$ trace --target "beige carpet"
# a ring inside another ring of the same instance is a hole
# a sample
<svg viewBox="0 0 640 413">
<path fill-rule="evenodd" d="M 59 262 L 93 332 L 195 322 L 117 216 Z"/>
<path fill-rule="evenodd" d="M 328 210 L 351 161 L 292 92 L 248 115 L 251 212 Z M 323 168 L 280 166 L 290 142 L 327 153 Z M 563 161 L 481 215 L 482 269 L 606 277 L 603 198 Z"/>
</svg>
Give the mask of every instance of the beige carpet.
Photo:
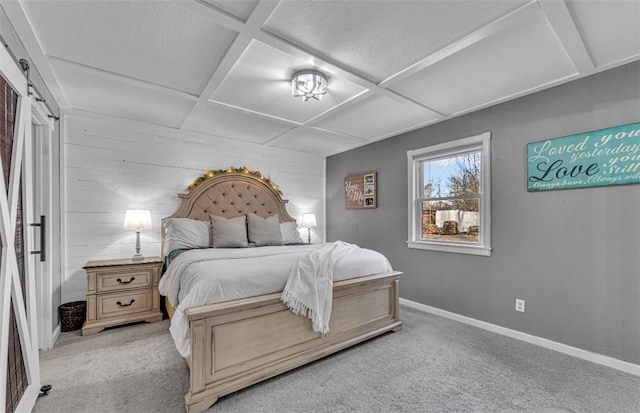
<svg viewBox="0 0 640 413">
<path fill-rule="evenodd" d="M 634 376 L 439 317 L 402 307 L 401 316 L 405 323 L 403 332 L 388 334 L 220 399 L 209 411 L 214 412 L 528 412 L 640 412 L 640 377 Z M 49 395 L 38 400 L 34 412 L 41 413 L 105 412 L 184 412 L 184 396 L 188 389 L 188 370 L 174 347 L 168 331 L 168 321 L 153 324 L 140 324 L 110 329 L 92 336 L 81 337 L 78 332 L 63 333 L 55 348 L 41 354 L 42 382 L 54 385 Z"/>
</svg>

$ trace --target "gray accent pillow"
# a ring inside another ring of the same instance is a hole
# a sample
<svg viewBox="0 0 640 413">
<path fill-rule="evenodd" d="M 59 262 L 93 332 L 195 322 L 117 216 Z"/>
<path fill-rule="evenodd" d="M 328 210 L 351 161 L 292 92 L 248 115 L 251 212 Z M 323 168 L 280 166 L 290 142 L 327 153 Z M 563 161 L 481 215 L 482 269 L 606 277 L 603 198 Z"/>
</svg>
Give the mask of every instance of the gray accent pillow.
<svg viewBox="0 0 640 413">
<path fill-rule="evenodd" d="M 213 246 L 215 248 L 244 248 L 249 246 L 247 236 L 246 218 L 244 215 L 239 217 L 228 219 L 210 214 Z"/>
<path fill-rule="evenodd" d="M 265 219 L 255 214 L 247 214 L 248 224 L 248 234 L 249 242 L 258 247 L 261 246 L 279 246 L 283 245 L 278 214 L 272 215 Z"/>
<path fill-rule="evenodd" d="M 165 233 L 163 247 L 164 245 L 163 256 L 168 255 L 171 251 L 183 249 L 205 248 L 210 247 L 210 224 L 205 221 L 185 218 L 169 218 L 163 222 Z"/>
<path fill-rule="evenodd" d="M 281 222 L 280 227 L 283 245 L 298 244 L 303 244 L 304 242 L 300 235 L 295 222 Z"/>
</svg>

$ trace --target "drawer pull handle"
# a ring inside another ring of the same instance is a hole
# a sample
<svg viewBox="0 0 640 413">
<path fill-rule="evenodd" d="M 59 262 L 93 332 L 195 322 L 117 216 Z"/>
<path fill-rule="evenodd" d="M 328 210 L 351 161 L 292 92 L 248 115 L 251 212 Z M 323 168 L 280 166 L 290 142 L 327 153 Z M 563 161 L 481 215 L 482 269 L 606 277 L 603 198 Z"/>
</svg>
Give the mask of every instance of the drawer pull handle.
<svg viewBox="0 0 640 413">
<path fill-rule="evenodd" d="M 127 304 L 123 304 L 119 301 L 117 301 L 117 305 L 119 305 L 121 307 L 127 307 L 132 305 L 135 301 L 135 299 L 131 299 L 131 301 Z"/>
<path fill-rule="evenodd" d="M 135 277 L 130 277 L 132 278 L 128 281 L 122 281 L 121 278 L 117 278 L 117 282 L 121 284 L 129 284 L 135 280 Z"/>
</svg>

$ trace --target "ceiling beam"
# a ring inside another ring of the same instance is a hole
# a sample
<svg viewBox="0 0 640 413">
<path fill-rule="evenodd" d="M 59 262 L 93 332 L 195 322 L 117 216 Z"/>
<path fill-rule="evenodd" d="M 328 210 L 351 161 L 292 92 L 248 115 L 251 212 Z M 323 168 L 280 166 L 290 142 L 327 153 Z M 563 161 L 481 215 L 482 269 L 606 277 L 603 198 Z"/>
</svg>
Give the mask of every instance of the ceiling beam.
<svg viewBox="0 0 640 413">
<path fill-rule="evenodd" d="M 133 86 L 140 87 L 155 92 L 173 96 L 182 99 L 192 101 L 197 100 L 197 96 L 183 91 L 154 83 L 149 82 L 136 78 L 127 76 L 80 63 L 55 56 L 47 55 L 45 58 L 48 63 L 56 63 L 77 68 L 83 71 L 89 72 L 99 77 L 116 80 L 116 81 Z"/>
<path fill-rule="evenodd" d="M 258 31 L 264 25 L 275 9 L 279 5 L 279 0 L 260 0 L 252 12 L 250 16 L 247 20 L 245 27 L 250 31 Z"/>
<path fill-rule="evenodd" d="M 263 144 L 251 141 L 234 138 L 213 133 L 209 133 L 194 131 L 181 131 L 172 127 L 151 123 L 144 121 L 128 119 L 106 114 L 86 111 L 82 109 L 69 108 L 61 110 L 61 115 L 68 117 L 75 117 L 101 123 L 119 126 L 135 133 L 150 134 L 155 136 L 169 138 L 184 142 L 193 140 L 193 142 L 204 143 L 211 143 L 211 138 L 222 140 L 221 144 L 232 147 L 237 144 L 239 149 L 241 145 L 265 146 Z"/>
<path fill-rule="evenodd" d="M 564 48 L 567 54 L 580 74 L 587 75 L 594 73 L 596 69 L 593 61 L 566 4 L 564 0 L 538 0 L 539 5 Z"/>
<path fill-rule="evenodd" d="M 207 100 L 213 104 L 215 104 L 236 110 L 238 111 L 254 115 L 268 119 L 273 120 L 287 124 L 293 126 L 300 126 L 304 124 L 293 120 L 287 119 L 261 112 L 249 109 L 244 107 L 240 107 L 232 104 L 212 99 Z"/>
<path fill-rule="evenodd" d="M 251 42 L 251 38 L 239 33 L 236 37 L 208 81 L 188 115 L 187 115 L 179 128 L 181 130 L 189 129 L 193 123 L 205 110 L 209 99 L 213 94 L 223 81 L 227 74 L 231 69 Z"/>
<path fill-rule="evenodd" d="M 531 19 L 534 13 L 539 13 L 540 8 L 534 0 L 505 15 L 447 46 L 389 77 L 380 82 L 380 86 L 387 88 L 453 55 L 480 42 L 485 39 L 501 32 L 524 21 Z"/>
<path fill-rule="evenodd" d="M 220 9 L 215 7 L 210 4 L 200 0 L 176 0 L 172 2 L 178 6 L 180 6 L 197 14 L 202 15 L 216 24 L 226 27 L 237 32 L 242 32 L 246 30 L 244 21 L 236 17 L 231 15 Z"/>
<path fill-rule="evenodd" d="M 223 81 L 225 77 L 254 38 L 250 34 L 262 26 L 278 3 L 277 1 L 260 1 L 245 23 L 201 1 L 180 1 L 176 3 L 206 17 L 215 22 L 238 32 L 231 45 L 218 65 L 189 113 L 184 120 L 179 128 L 180 131 L 188 130 L 196 119 L 204 112 L 210 98 Z"/>
<path fill-rule="evenodd" d="M 342 108 L 343 106 L 350 105 L 363 101 L 368 95 L 370 91 L 365 90 L 351 97 L 321 113 L 312 118 L 307 120 L 304 124 L 313 126 L 312 125 L 316 123 L 326 116 L 339 108 Z"/>
<path fill-rule="evenodd" d="M 304 125 L 302 125 L 294 129 L 305 130 L 313 130 L 322 132 L 328 134 L 338 136 L 349 139 L 356 142 L 347 146 L 362 146 L 368 143 L 367 139 L 337 132 L 317 127 L 315 127 Z M 280 148 L 285 148 L 287 147 L 278 146 L 278 142 L 282 140 L 284 136 L 294 130 L 293 128 L 292 130 L 284 132 L 264 143 L 263 145 L 271 147 Z M 323 156 L 326 156 L 324 152 L 315 152 L 311 151 L 296 149 L 302 152 L 310 153 Z"/>
<path fill-rule="evenodd" d="M 215 23 L 236 31 L 243 35 L 255 39 L 276 49 L 305 61 L 323 70 L 359 85 L 371 91 L 402 104 L 416 106 L 431 111 L 441 117 L 446 115 L 437 111 L 398 93 L 380 86 L 376 83 L 332 61 L 327 57 L 314 53 L 275 35 L 261 28 L 277 5 L 279 1 L 271 0 L 260 1 L 245 24 L 220 10 L 200 0 L 193 1 L 176 1 L 177 4 L 201 15 L 209 19 Z"/>
<path fill-rule="evenodd" d="M 268 45 L 295 57 L 302 59 L 319 68 L 365 88 L 370 92 L 373 92 L 402 104 L 407 105 L 417 106 L 435 113 L 439 116 L 445 116 L 445 114 L 417 102 L 401 94 L 389 89 L 382 87 L 378 84 L 348 69 L 344 68 L 337 63 L 326 57 L 312 52 L 301 47 L 264 30 L 261 30 L 254 35 L 256 39 Z"/>
<path fill-rule="evenodd" d="M 62 108 L 69 106 L 69 102 L 64 92 L 48 64 L 40 43 L 33 29 L 30 24 L 20 1 L 2 1 L 1 5 L 10 21 L 17 35 L 24 46 L 31 60 L 59 107 Z"/>
</svg>

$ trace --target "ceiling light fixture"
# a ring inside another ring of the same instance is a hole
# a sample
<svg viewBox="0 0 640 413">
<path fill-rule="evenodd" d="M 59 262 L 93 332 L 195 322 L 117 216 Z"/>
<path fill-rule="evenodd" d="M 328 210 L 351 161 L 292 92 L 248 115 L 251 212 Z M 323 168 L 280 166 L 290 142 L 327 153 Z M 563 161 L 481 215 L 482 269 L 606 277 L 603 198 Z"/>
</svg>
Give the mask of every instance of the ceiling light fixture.
<svg viewBox="0 0 640 413">
<path fill-rule="evenodd" d="M 312 98 L 319 101 L 323 95 L 327 93 L 327 76 L 317 70 L 307 69 L 294 73 L 291 80 L 292 88 L 292 93 L 294 97 L 302 97 L 305 102 Z"/>
</svg>

